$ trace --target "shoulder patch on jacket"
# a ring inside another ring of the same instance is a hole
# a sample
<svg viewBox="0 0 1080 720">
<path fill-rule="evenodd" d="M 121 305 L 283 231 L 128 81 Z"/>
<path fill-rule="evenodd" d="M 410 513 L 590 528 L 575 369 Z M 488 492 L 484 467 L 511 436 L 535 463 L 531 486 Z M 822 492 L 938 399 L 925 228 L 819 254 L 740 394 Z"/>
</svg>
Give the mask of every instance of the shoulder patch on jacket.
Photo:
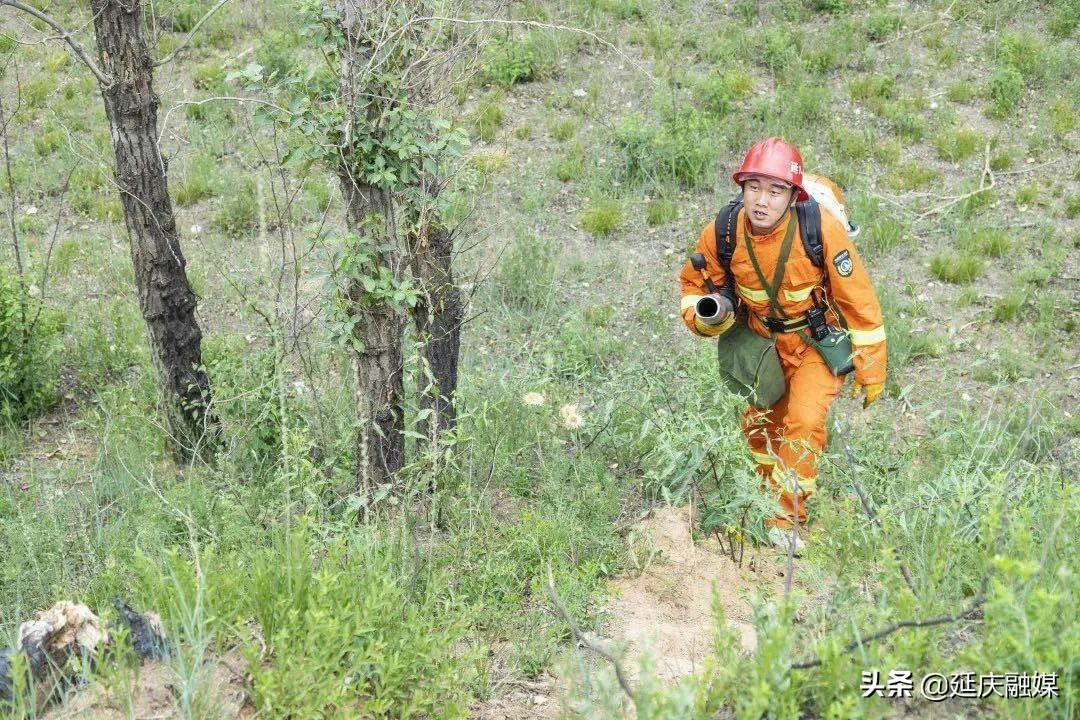
<svg viewBox="0 0 1080 720">
<path fill-rule="evenodd" d="M 851 256 L 848 250 L 844 249 L 837 253 L 833 259 L 833 263 L 841 277 L 846 277 L 850 276 L 853 270 L 853 264 Z"/>
</svg>

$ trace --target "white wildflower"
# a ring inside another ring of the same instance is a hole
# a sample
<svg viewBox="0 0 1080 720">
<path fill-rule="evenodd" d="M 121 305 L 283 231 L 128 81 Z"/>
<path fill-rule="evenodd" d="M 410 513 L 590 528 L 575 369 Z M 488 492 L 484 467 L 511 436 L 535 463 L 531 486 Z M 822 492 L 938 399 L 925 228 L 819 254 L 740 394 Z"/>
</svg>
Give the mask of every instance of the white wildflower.
<svg viewBox="0 0 1080 720">
<path fill-rule="evenodd" d="M 545 400 L 544 396 L 538 392 L 527 392 L 521 398 L 522 404 L 530 406 L 541 406 L 544 404 Z"/>
</svg>

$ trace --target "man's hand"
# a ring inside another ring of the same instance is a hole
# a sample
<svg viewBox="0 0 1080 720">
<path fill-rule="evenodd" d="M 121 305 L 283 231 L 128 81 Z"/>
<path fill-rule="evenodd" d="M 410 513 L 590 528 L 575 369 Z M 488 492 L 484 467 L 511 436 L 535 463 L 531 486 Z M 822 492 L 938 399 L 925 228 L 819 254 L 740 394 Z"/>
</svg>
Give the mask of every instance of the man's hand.
<svg viewBox="0 0 1080 720">
<path fill-rule="evenodd" d="M 878 383 L 873 383 L 864 385 L 856 380 L 854 383 L 852 397 L 857 397 L 861 391 L 865 389 L 865 395 L 862 408 L 866 409 L 871 404 L 876 401 L 883 391 L 885 384 L 884 382 Z"/>
</svg>

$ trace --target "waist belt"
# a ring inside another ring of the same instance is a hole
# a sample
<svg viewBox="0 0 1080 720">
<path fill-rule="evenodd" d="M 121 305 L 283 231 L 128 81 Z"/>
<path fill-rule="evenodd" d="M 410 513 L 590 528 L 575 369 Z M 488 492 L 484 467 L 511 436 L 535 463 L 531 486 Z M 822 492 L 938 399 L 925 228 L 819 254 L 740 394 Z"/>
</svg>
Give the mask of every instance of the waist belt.
<svg viewBox="0 0 1080 720">
<path fill-rule="evenodd" d="M 757 317 L 762 324 L 770 331 L 779 333 L 796 331 L 809 326 L 805 316 L 785 321 L 784 319 L 770 316 L 762 316 L 758 315 Z"/>
</svg>

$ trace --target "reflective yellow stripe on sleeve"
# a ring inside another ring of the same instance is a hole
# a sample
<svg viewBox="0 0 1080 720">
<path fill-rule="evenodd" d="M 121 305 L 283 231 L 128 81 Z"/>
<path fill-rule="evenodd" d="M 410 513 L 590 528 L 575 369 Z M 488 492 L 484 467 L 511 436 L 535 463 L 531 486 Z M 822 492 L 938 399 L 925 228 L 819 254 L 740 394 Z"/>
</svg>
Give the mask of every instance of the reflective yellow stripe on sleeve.
<svg viewBox="0 0 1080 720">
<path fill-rule="evenodd" d="M 886 334 L 884 326 L 883 325 L 871 330 L 858 330 L 849 328 L 849 332 L 854 345 L 862 346 L 871 345 L 882 342 L 886 340 Z"/>
<path fill-rule="evenodd" d="M 695 307 L 696 303 L 705 296 L 696 294 L 688 294 L 682 296 L 680 309 L 680 313 L 685 312 L 687 309 Z"/>
<path fill-rule="evenodd" d="M 757 302 L 764 302 L 768 300 L 768 295 L 765 290 L 757 290 L 746 287 L 740 284 L 737 284 L 737 291 L 747 299 Z"/>
<path fill-rule="evenodd" d="M 725 321 L 719 324 L 713 325 L 708 325 L 702 322 L 700 318 L 694 317 L 695 326 L 701 334 L 710 337 L 715 337 L 725 332 L 734 324 L 735 318 L 735 314 L 731 313 Z"/>
<path fill-rule="evenodd" d="M 817 287 L 817 285 L 813 285 L 807 288 L 795 290 L 784 290 L 784 295 L 787 300 L 795 302 L 800 302 L 806 300 Z"/>
</svg>

